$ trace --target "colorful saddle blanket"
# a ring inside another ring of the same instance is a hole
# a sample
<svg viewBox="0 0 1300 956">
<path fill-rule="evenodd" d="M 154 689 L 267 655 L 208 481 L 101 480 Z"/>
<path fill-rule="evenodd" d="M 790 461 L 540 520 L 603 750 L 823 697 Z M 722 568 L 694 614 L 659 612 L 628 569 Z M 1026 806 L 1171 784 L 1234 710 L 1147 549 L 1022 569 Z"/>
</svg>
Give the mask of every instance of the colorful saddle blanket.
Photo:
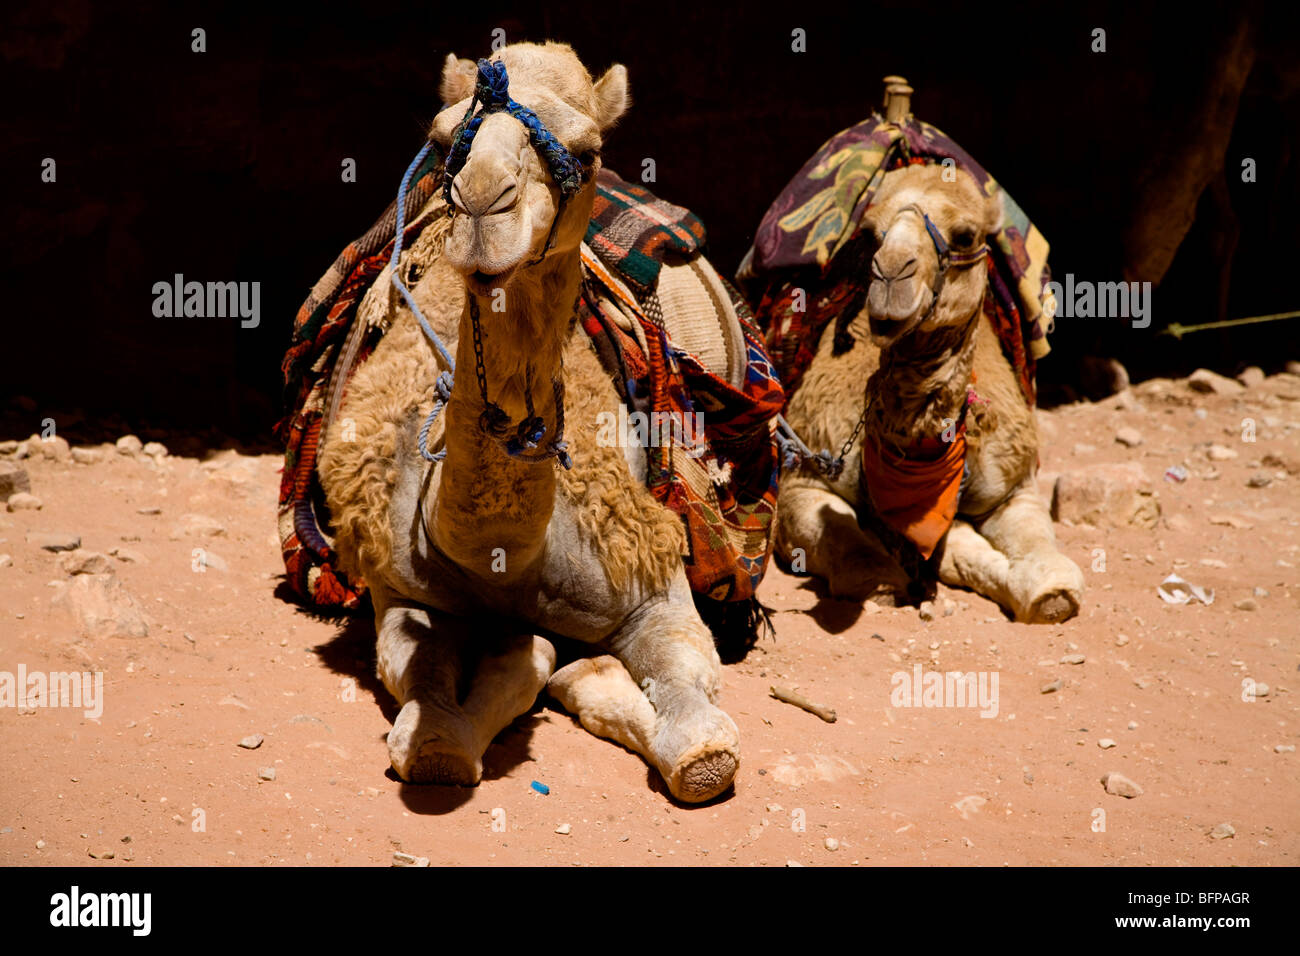
<svg viewBox="0 0 1300 956">
<path fill-rule="evenodd" d="M 584 254 L 585 284 L 580 306 L 580 322 L 629 410 L 703 422 L 703 441 L 697 435 L 689 454 L 676 442 L 647 446 L 647 485 L 652 494 L 681 518 L 687 534 L 686 572 L 695 595 L 721 602 L 751 601 L 770 553 L 778 474 L 774 424 L 785 397 L 743 298 L 727 286 L 740 321 L 748 358 L 742 383 L 737 387 L 673 344 L 658 313 L 655 287 L 663 264 L 698 256 L 705 240 L 705 228 L 696 216 L 603 169 L 585 244 L 595 255 Z M 344 250 L 297 313 L 290 347 L 283 362 L 288 413 L 276 430 L 287 446 L 279 502 L 279 529 L 288 582 L 301 600 L 315 606 L 356 608 L 366 584 L 342 574 L 330 544 L 329 518 L 315 468 L 329 377 L 365 294 L 391 257 L 396 226 L 395 205 L 370 230 Z M 441 161 L 433 155 L 415 172 L 408 192 L 403 246 L 409 249 L 428 221 L 415 219 L 441 182 Z M 643 335 L 631 334 L 603 303 L 616 299 L 637 319 Z M 353 369 L 372 351 L 382 333 L 378 326 L 366 334 Z"/>
</svg>

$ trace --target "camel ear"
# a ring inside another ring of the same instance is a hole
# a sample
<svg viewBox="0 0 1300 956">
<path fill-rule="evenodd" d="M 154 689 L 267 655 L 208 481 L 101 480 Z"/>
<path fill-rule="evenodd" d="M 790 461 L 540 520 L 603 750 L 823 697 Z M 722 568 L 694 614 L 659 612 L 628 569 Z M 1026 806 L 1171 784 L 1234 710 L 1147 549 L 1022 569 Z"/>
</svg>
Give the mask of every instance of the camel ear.
<svg viewBox="0 0 1300 956">
<path fill-rule="evenodd" d="M 444 64 L 440 88 L 440 95 L 444 105 L 451 105 L 471 97 L 474 91 L 477 69 L 475 61 L 459 59 L 455 54 L 448 54 Z"/>
<path fill-rule="evenodd" d="M 985 207 L 986 235 L 992 235 L 1001 229 L 1003 222 L 1003 209 L 1000 196 L 985 198 Z"/>
<path fill-rule="evenodd" d="M 630 106 L 627 71 L 623 64 L 614 64 L 597 82 L 594 87 L 597 103 L 596 123 L 602 133 L 611 128 Z"/>
</svg>

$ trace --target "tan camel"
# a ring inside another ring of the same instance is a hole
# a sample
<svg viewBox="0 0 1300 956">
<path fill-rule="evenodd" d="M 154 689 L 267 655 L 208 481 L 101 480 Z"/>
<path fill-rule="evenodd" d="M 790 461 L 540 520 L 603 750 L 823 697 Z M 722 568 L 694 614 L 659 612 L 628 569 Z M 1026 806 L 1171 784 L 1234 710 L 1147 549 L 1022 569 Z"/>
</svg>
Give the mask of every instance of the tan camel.
<svg viewBox="0 0 1300 956">
<path fill-rule="evenodd" d="M 1049 511 L 1036 489 L 1038 439 L 1035 422 L 991 324 L 982 314 L 988 275 L 977 252 L 999 224 L 997 207 L 963 170 L 947 182 L 944 167 L 911 165 L 886 174 L 864 219 L 877 238 L 866 305 L 847 327 L 855 347 L 834 356 L 835 322 L 825 330 L 814 359 L 788 406 L 787 420 L 809 447 L 838 449 L 863 419 L 840 474 L 832 481 L 806 468 L 782 478 L 775 546 L 782 559 L 825 579 L 833 596 L 890 602 L 915 580 L 915 551 L 910 565 L 889 528 L 883 528 L 860 466 L 864 443 L 892 455 L 954 439 L 963 421 L 968 475 L 958 499 L 956 519 L 936 547 L 938 578 L 948 585 L 970 588 L 998 602 L 1022 622 L 1060 622 L 1078 613 L 1083 585 L 1082 571 L 1056 547 Z M 946 269 L 936 302 L 933 291 L 940 280 L 939 252 L 926 229 L 927 215 L 958 260 L 964 252 L 975 263 Z"/>
<path fill-rule="evenodd" d="M 643 449 L 604 447 L 595 440 L 598 417 L 619 407 L 619 398 L 574 316 L 581 275 L 579 249 L 592 209 L 601 139 L 628 106 L 626 69 L 616 64 L 596 83 L 566 44 L 509 45 L 495 57 L 507 67 L 510 97 L 530 108 L 585 169 L 582 188 L 565 202 L 522 122 L 503 112 L 486 115 L 451 189 L 454 216 L 448 221 L 440 192 L 423 212 L 438 219 L 397 267 L 423 269 L 411 294 L 455 358 L 456 378 L 449 402 L 429 434 L 429 450 L 445 449 L 445 459 L 431 464 L 418 451 L 417 432 L 432 404 L 442 363 L 410 312 L 382 281 L 371 290 L 362 309 L 378 307 L 390 329 L 354 376 L 320 452 L 320 469 L 343 569 L 365 578 L 375 601 L 379 676 L 402 708 L 387 739 L 392 766 L 405 781 L 478 784 L 485 748 L 547 688 L 588 730 L 632 749 L 660 771 L 674 797 L 691 803 L 707 800 L 729 788 L 740 762 L 737 725 L 717 705 L 721 669 L 712 636 L 695 609 L 681 559 L 684 541 L 680 523 L 645 490 Z M 479 384 L 514 424 L 535 412 L 547 425 L 549 439 L 565 427 L 573 466 L 511 458 L 480 424 L 486 407 Z M 448 56 L 440 90 L 447 107 L 434 121 L 430 137 L 447 151 L 475 92 L 475 63 Z M 590 645 L 592 653 L 555 673 L 555 647 L 540 635 L 567 637 Z M 475 321 L 481 333 L 482 378 L 476 381 Z M 556 418 L 562 393 L 563 425 Z"/>
</svg>

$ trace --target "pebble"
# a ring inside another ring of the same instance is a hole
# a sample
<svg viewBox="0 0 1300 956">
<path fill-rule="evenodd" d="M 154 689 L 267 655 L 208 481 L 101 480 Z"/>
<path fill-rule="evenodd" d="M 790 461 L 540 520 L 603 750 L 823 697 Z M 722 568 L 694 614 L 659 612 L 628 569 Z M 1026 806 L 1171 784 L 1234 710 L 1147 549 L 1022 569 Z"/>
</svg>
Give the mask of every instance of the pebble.
<svg viewBox="0 0 1300 956">
<path fill-rule="evenodd" d="M 1265 598 L 1269 596 L 1268 590 L 1262 587 L 1257 586 L 1253 588 L 1253 595 L 1257 598 Z"/>
<path fill-rule="evenodd" d="M 1102 749 L 1110 749 L 1116 747 L 1116 741 L 1109 738 L 1102 738 L 1098 740 L 1098 746 Z"/>
<path fill-rule="evenodd" d="M 1138 722 L 1134 721 L 1129 721 L 1126 729 L 1132 730 L 1136 730 L 1139 726 Z"/>
<path fill-rule="evenodd" d="M 835 838 L 831 837 L 827 837 L 824 842 L 825 848 L 829 851 L 835 851 L 839 849 L 840 845 L 839 841 Z"/>
<path fill-rule="evenodd" d="M 155 457 L 165 457 L 169 454 L 166 446 L 159 442 L 151 441 L 144 445 L 142 451 L 146 456 Z"/>
<path fill-rule="evenodd" d="M 8 497 L 6 504 L 7 511 L 12 512 L 23 510 L 37 511 L 44 507 L 41 499 L 27 492 L 18 492 Z"/>
<path fill-rule="evenodd" d="M 31 487 L 29 475 L 24 468 L 10 462 L 0 462 L 0 498 L 7 499 L 18 492 L 30 492 Z"/>
<path fill-rule="evenodd" d="M 26 534 L 27 542 L 45 550 L 53 552 L 68 551 L 73 551 L 80 547 L 81 541 L 79 535 L 59 533 L 45 533 L 35 532 Z"/>
<path fill-rule="evenodd" d="M 118 454 L 133 457 L 141 453 L 143 449 L 143 444 L 139 438 L 131 433 L 120 438 L 116 441 L 115 446 Z"/>
<path fill-rule="evenodd" d="M 161 507 L 157 506 L 149 506 L 145 507 L 137 508 L 137 513 L 143 515 L 158 515 L 162 513 Z"/>
<path fill-rule="evenodd" d="M 43 839 L 37 839 L 35 846 L 38 850 L 44 849 L 47 844 Z"/>
<path fill-rule="evenodd" d="M 71 456 L 73 461 L 78 464 L 89 465 L 97 463 L 100 459 L 100 452 L 96 449 L 79 447 L 71 448 Z"/>
<path fill-rule="evenodd" d="M 1124 427 L 1116 431 L 1115 440 L 1119 443 L 1128 447 L 1135 447 L 1143 443 L 1143 438 L 1141 434 L 1137 429 L 1130 427 Z"/>
<path fill-rule="evenodd" d="M 1059 678 L 1042 686 L 1039 693 L 1046 694 L 1053 693 L 1060 690 L 1063 685 L 1063 681 Z"/>
<path fill-rule="evenodd" d="M 4 553 L 0 555 L 0 568 L 11 566 L 13 562 L 10 554 Z"/>
<path fill-rule="evenodd" d="M 1141 795 L 1144 791 L 1136 782 L 1121 774 L 1113 771 L 1103 776 L 1101 780 L 1107 793 L 1131 799 Z"/>
<path fill-rule="evenodd" d="M 429 859 L 424 857 L 419 857 L 399 851 L 394 853 L 392 859 L 392 867 L 429 867 Z"/>
<path fill-rule="evenodd" d="M 1195 391 L 1220 395 L 1234 395 L 1239 394 L 1245 390 L 1244 386 L 1238 382 L 1207 369 L 1201 368 L 1192 373 L 1187 382 L 1188 386 Z"/>
<path fill-rule="evenodd" d="M 1211 830 L 1209 834 L 1213 839 L 1219 840 L 1235 837 L 1235 830 L 1230 823 L 1225 822 L 1217 825 Z"/>
<path fill-rule="evenodd" d="M 68 575 L 112 573 L 113 569 L 112 562 L 106 554 L 79 548 L 69 552 L 62 553 L 59 557 L 58 562 L 62 570 Z"/>
<path fill-rule="evenodd" d="M 1247 482 L 1247 486 L 1253 488 L 1264 488 L 1271 484 L 1273 478 L 1266 474 L 1260 474 L 1252 475 Z"/>
<path fill-rule="evenodd" d="M 259 734 L 254 734 L 241 739 L 238 743 L 239 747 L 246 749 L 254 750 L 260 747 L 264 741 L 264 737 Z"/>
<path fill-rule="evenodd" d="M 571 824 L 565 823 L 557 827 L 554 832 L 560 835 L 569 835 L 572 831 Z"/>
<path fill-rule="evenodd" d="M 276 769 L 273 767 L 264 767 L 259 769 L 258 774 L 259 779 L 265 781 L 274 781 L 276 778 Z"/>
<path fill-rule="evenodd" d="M 1241 611 L 1253 611 L 1258 610 L 1258 602 L 1251 598 L 1245 598 L 1234 603 L 1234 608 Z"/>
<path fill-rule="evenodd" d="M 932 601 L 923 601 L 920 605 L 918 613 L 921 621 L 930 621 L 934 619 L 935 606 Z"/>
<path fill-rule="evenodd" d="M 115 859 L 115 852 L 111 850 L 100 850 L 98 851 L 90 851 L 89 856 L 94 859 L 105 860 L 110 860 Z"/>
<path fill-rule="evenodd" d="M 1225 446 L 1218 444 L 1213 444 L 1206 450 L 1206 457 L 1211 461 L 1217 462 L 1230 460 L 1238 458 L 1238 452 Z"/>
<path fill-rule="evenodd" d="M 1260 697 L 1269 696 L 1271 689 L 1268 684 L 1261 682 L 1257 682 L 1255 685 L 1254 692 L 1255 696 Z"/>
<path fill-rule="evenodd" d="M 1294 753 L 1296 749 L 1295 745 L 1279 744 L 1274 747 L 1274 752 L 1280 754 L 1285 753 Z"/>
<path fill-rule="evenodd" d="M 1249 366 L 1236 375 L 1236 379 L 1239 383 L 1248 388 L 1254 387 L 1264 382 L 1266 376 L 1262 369 L 1257 366 Z"/>
<path fill-rule="evenodd" d="M 1076 665 L 1084 663 L 1086 659 L 1084 654 L 1080 653 L 1071 653 L 1063 656 L 1060 660 L 1060 664 L 1065 664 Z"/>
<path fill-rule="evenodd" d="M 1115 645 L 1118 646 L 1125 646 L 1131 641 L 1128 635 L 1121 633 L 1116 636 Z"/>
</svg>

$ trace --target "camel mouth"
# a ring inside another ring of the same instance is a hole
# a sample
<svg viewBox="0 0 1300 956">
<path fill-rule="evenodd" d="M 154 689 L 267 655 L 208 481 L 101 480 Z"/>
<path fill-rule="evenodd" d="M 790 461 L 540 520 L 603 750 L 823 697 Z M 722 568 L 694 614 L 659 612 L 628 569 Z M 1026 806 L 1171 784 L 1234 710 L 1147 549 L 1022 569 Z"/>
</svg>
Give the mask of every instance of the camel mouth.
<svg viewBox="0 0 1300 956">
<path fill-rule="evenodd" d="M 871 335 L 880 343 L 886 343 L 893 342 L 904 334 L 911 327 L 912 321 L 911 317 L 894 319 L 871 315 L 868 322 Z"/>
<path fill-rule="evenodd" d="M 480 270 L 475 270 L 465 276 L 467 285 L 473 293 L 486 296 L 492 294 L 497 288 L 505 288 L 516 269 L 512 266 L 498 273 L 491 273 Z"/>
</svg>

